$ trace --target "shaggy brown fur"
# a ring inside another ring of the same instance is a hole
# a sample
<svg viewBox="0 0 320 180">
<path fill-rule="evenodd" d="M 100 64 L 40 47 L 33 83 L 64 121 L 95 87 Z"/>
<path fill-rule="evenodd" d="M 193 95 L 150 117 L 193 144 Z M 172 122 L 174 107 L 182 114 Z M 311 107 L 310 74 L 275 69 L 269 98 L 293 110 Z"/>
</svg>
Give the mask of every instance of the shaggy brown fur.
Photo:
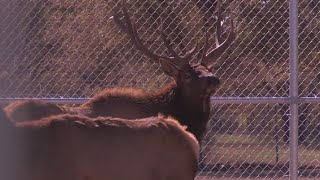
<svg viewBox="0 0 320 180">
<path fill-rule="evenodd" d="M 199 145 L 194 136 L 186 131 L 178 122 L 170 118 L 154 117 L 132 121 L 116 118 L 101 118 L 91 119 L 83 116 L 71 115 L 61 115 L 53 116 L 37 121 L 17 122 L 15 127 L 11 125 L 4 112 L 0 111 L 0 123 L 1 141 L 2 145 L 0 149 L 0 179 L 13 180 L 84 180 L 106 180 L 104 179 L 121 180 L 127 179 L 134 180 L 161 180 L 165 179 L 170 180 L 193 180 L 196 174 Z"/>
<path fill-rule="evenodd" d="M 119 117 L 129 119 L 135 119 L 155 116 L 159 113 L 163 114 L 167 116 L 171 116 L 178 120 L 182 124 L 187 126 L 189 131 L 195 135 L 198 140 L 201 140 L 205 131 L 207 123 L 209 119 L 210 105 L 210 98 L 219 84 L 219 79 L 206 70 L 206 71 L 196 74 L 189 73 L 193 75 L 194 82 L 185 82 L 185 80 L 179 79 L 170 83 L 166 86 L 158 91 L 149 93 L 139 89 L 128 88 L 130 89 L 120 88 L 106 89 L 99 94 L 93 97 L 89 102 L 85 103 L 78 108 L 77 111 L 91 117 L 108 116 Z M 181 76 L 184 76 L 186 72 L 181 71 Z M 204 74 L 209 74 L 206 76 L 198 77 Z"/>
</svg>

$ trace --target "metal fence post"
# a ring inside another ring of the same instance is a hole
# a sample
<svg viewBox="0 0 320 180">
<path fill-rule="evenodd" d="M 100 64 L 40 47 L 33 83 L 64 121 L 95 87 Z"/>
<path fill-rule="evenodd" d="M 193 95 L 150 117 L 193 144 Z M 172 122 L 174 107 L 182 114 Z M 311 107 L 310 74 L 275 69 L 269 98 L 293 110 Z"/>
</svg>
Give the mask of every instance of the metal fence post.
<svg viewBox="0 0 320 180">
<path fill-rule="evenodd" d="M 290 26 L 289 33 L 290 34 L 289 43 L 290 43 L 289 48 L 290 80 L 289 94 L 290 98 L 290 137 L 290 176 L 290 180 L 298 180 L 298 120 L 299 116 L 298 109 L 298 87 L 299 89 L 298 80 L 298 0 L 290 0 L 289 9 L 290 14 L 289 19 Z"/>
</svg>

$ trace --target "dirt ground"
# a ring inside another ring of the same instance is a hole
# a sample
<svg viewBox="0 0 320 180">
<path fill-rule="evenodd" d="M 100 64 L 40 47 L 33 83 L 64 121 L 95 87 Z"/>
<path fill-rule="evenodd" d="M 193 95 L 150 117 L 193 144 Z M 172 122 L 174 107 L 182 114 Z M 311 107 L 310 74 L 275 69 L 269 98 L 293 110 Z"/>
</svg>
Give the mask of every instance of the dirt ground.
<svg viewBox="0 0 320 180">
<path fill-rule="evenodd" d="M 246 179 L 259 180 L 289 180 L 289 177 L 275 178 L 224 178 L 204 176 L 199 176 L 195 179 L 198 180 L 242 180 Z M 320 177 L 316 178 L 297 178 L 300 180 L 315 180 L 319 179 L 320 180 Z"/>
<path fill-rule="evenodd" d="M 245 179 L 258 180 L 274 180 L 272 179 L 281 180 L 290 180 L 288 171 L 276 171 L 272 170 L 266 171 L 268 170 L 262 171 L 253 171 L 249 172 L 241 171 L 235 171 L 229 170 L 231 171 L 226 171 L 224 172 L 220 171 L 216 172 L 212 171 L 207 171 L 199 172 L 197 178 L 196 176 L 196 180 L 241 180 Z M 299 180 L 315 180 L 319 179 L 320 180 L 320 174 L 319 169 L 304 169 L 303 172 L 300 168 L 299 173 Z"/>
</svg>

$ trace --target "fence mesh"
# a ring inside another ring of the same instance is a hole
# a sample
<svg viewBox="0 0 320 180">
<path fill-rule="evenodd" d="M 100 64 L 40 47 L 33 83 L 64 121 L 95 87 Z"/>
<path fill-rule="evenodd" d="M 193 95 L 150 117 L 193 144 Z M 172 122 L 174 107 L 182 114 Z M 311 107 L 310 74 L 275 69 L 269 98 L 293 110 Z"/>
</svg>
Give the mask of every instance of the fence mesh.
<svg viewBox="0 0 320 180">
<path fill-rule="evenodd" d="M 155 90 L 168 82 L 168 79 L 157 66 L 133 47 L 126 35 L 120 32 L 110 17 L 117 11 L 121 2 L 109 0 L 25 0 L 1 0 L 0 5 L 0 85 L 0 98 L 18 97 L 23 98 L 79 98 L 90 97 L 104 88 L 118 86 L 142 87 L 149 90 Z M 224 0 L 221 5 L 225 19 L 224 32 L 228 31 L 229 26 L 228 19 L 233 18 L 237 35 L 236 39 L 222 56 L 216 60 L 213 71 L 224 83 L 214 96 L 223 97 L 287 97 L 289 93 L 289 0 Z M 266 177 L 271 178 L 288 176 L 289 149 L 288 144 L 289 137 L 288 104 L 226 104 L 224 105 L 212 105 L 211 118 L 206 136 L 202 144 L 203 159 L 200 165 L 201 170 L 198 179 L 212 179 L 216 177 L 232 177 L 253 178 Z M 197 41 L 203 44 L 208 30 L 210 37 L 209 42 L 213 45 L 216 19 L 215 14 L 216 0 L 170 1 L 144 0 L 128 1 L 127 5 L 130 14 L 137 25 L 139 34 L 151 50 L 160 54 L 166 54 L 158 33 L 161 18 L 164 24 L 165 31 L 173 42 L 175 50 L 182 54 L 190 50 Z M 320 23 L 320 2 L 316 0 L 299 0 L 299 7 L 299 95 L 306 97 L 320 97 L 320 92 Z M 299 109 L 299 175 L 312 178 L 319 177 L 320 159 L 320 104 L 300 104 Z"/>
</svg>

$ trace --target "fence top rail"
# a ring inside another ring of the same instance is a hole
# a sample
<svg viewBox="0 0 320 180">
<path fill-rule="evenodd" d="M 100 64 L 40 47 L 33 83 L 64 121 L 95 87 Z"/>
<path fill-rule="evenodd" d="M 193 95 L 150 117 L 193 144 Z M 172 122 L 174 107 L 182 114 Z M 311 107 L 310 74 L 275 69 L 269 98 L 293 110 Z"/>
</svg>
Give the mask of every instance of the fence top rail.
<svg viewBox="0 0 320 180">
<path fill-rule="evenodd" d="M 316 103 L 314 104 L 320 103 L 320 97 L 225 97 L 227 98 L 221 97 L 212 97 L 211 100 L 212 103 L 215 104 L 257 104 L 261 103 L 270 104 L 287 103 L 290 104 L 294 103 L 298 104 L 303 103 Z"/>
<path fill-rule="evenodd" d="M 262 103 L 269 104 L 274 104 L 285 103 L 290 104 L 294 103 L 298 104 L 305 103 L 312 103 L 316 104 L 320 103 L 320 97 L 212 97 L 211 99 L 211 103 L 214 104 L 258 104 Z M 78 104 L 83 103 L 91 99 L 89 98 L 0 98 L 0 104 L 4 104 L 20 100 L 39 100 L 46 101 L 54 103 L 71 104 Z"/>
</svg>

